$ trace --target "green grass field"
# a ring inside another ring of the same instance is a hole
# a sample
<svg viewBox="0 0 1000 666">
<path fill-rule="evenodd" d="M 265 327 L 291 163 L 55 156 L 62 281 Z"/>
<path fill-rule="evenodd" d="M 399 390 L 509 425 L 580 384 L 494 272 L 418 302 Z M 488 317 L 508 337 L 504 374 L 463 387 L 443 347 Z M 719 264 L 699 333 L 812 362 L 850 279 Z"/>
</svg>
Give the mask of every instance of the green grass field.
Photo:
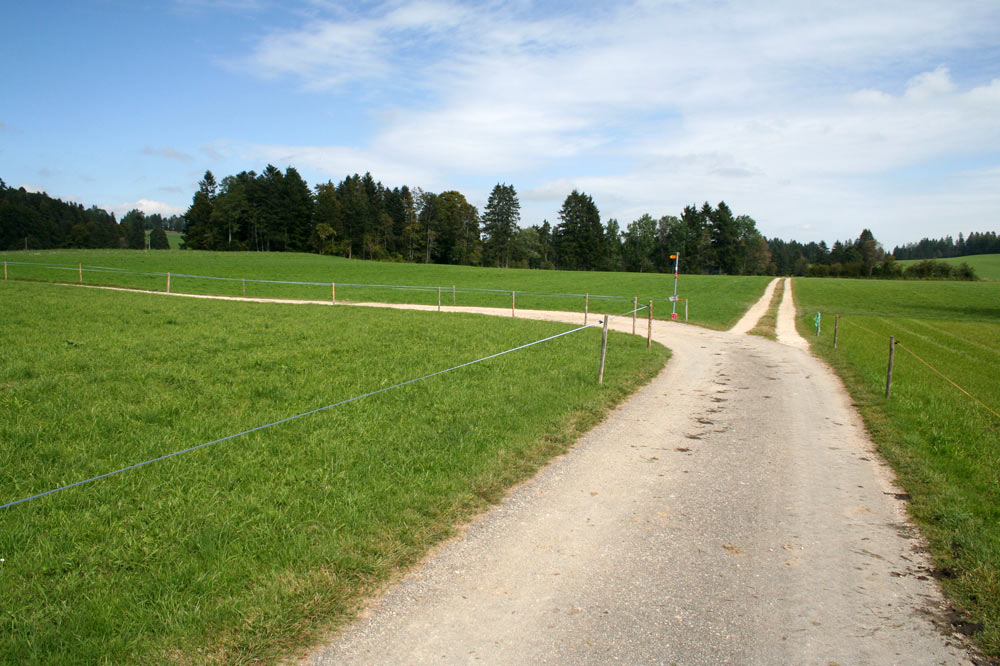
<svg viewBox="0 0 1000 666">
<path fill-rule="evenodd" d="M 168 231 L 166 233 L 171 250 L 178 250 L 182 241 L 182 235 L 180 232 Z M 147 246 L 149 241 L 150 232 L 146 231 Z"/>
<path fill-rule="evenodd" d="M 393 573 L 415 562 L 432 545 L 557 453 L 663 366 L 669 353 L 659 344 L 650 352 L 640 337 L 611 333 L 604 387 L 596 385 L 600 330 L 591 328 L 508 355 L 0 511 L 0 663 L 64 664 L 125 663 L 270 663 L 293 656 L 346 618 Z M 175 299 L 28 282 L 0 282 L 5 317 L 0 355 L 0 504 L 278 420 L 570 329 L 570 325 L 471 315 Z"/>
<path fill-rule="evenodd" d="M 990 255 L 974 255 L 937 260 L 956 266 L 961 263 L 966 263 L 974 268 L 977 276 L 983 280 L 1000 281 L 1000 255 L 994 254 Z M 897 262 L 904 267 L 920 262 L 917 260 L 906 260 Z"/>
<path fill-rule="evenodd" d="M 805 279 L 795 278 L 799 330 L 843 378 L 880 449 L 899 474 L 901 484 L 911 495 L 910 511 L 927 536 L 945 588 L 974 623 L 982 623 L 983 629 L 976 638 L 989 654 L 1000 655 L 1000 415 L 1000 388 L 995 375 L 1000 365 L 1000 283 L 913 282 Z M 884 397 L 890 335 L 898 338 L 891 398 Z M 915 358 L 919 356 L 975 397 L 970 398 Z M 823 314 L 822 336 L 816 338 L 813 320 L 817 311 Z M 838 349 L 833 349 L 834 318 L 840 313 Z"/>
<path fill-rule="evenodd" d="M 618 313 L 631 310 L 633 298 L 638 297 L 641 305 L 653 299 L 656 318 L 669 317 L 673 275 L 625 273 L 553 271 L 371 262 L 306 254 L 278 253 L 234 253 L 103 250 L 0 252 L 0 260 L 15 262 L 8 266 L 9 278 L 73 282 L 79 281 L 78 265 L 83 264 L 83 281 L 88 284 L 109 285 L 165 291 L 167 271 L 171 273 L 171 291 L 185 292 L 245 296 L 322 300 L 331 299 L 330 282 L 336 283 L 337 300 L 437 304 L 437 287 L 441 287 L 443 304 L 452 304 L 452 286 L 456 287 L 456 305 L 511 307 L 511 291 L 516 291 L 517 308 L 584 311 L 586 294 L 591 294 L 590 311 Z M 770 278 L 758 277 L 680 276 L 679 296 L 689 298 L 690 322 L 713 328 L 729 328 L 760 296 Z M 349 286 L 353 284 L 422 286 L 427 290 L 407 290 Z M 313 285 L 261 283 L 253 280 L 321 283 Z M 179 274 L 231 278 L 210 280 L 186 278 Z M 683 303 L 678 311 L 683 319 Z"/>
</svg>

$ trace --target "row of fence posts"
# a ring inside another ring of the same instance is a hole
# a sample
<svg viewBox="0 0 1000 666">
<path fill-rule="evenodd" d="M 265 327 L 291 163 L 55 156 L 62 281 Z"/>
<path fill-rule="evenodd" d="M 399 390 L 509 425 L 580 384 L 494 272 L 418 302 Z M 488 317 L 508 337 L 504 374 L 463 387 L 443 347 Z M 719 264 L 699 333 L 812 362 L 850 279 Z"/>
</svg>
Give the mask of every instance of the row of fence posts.
<svg viewBox="0 0 1000 666">
<path fill-rule="evenodd" d="M 603 323 L 598 380 L 599 384 L 603 384 L 603 380 L 607 347 L 607 340 L 609 316 L 605 315 Z M 653 300 L 648 302 L 647 349 L 651 348 L 653 313 Z M 636 334 L 638 306 L 638 297 L 633 297 L 632 324 L 632 335 Z M 511 290 L 511 316 L 516 317 L 516 290 Z M 588 323 L 589 313 L 589 292 L 585 296 L 584 325 Z M 437 310 L 441 312 L 442 302 L 442 287 L 437 287 Z M 166 293 L 171 293 L 171 272 L 166 272 Z M 336 304 L 336 284 L 331 281 L 331 302 Z M 452 306 L 457 305 L 457 291 L 456 286 L 452 284 Z M 246 279 L 241 277 L 241 296 L 246 297 Z M 78 284 L 83 284 L 82 262 L 78 267 Z M 3 261 L 4 280 L 8 279 L 7 261 Z M 687 310 L 685 306 L 685 321 L 687 321 Z M 891 355 L 890 357 L 890 383 L 891 379 Z M 836 345 L 836 329 L 835 331 L 835 347 Z M 887 396 L 889 390 L 887 385 Z"/>
<path fill-rule="evenodd" d="M 894 336 L 889 336 L 889 349 L 885 391 L 885 398 L 890 398 L 892 386 L 894 365 L 894 352 L 897 342 Z M 833 348 L 837 350 L 839 337 L 839 325 L 840 315 L 836 315 L 833 342 Z M 819 322 L 819 312 L 817 315 L 817 337 L 820 333 Z"/>
<path fill-rule="evenodd" d="M 633 298 L 633 335 L 636 331 L 636 312 L 638 308 L 638 297 Z M 589 292 L 585 296 L 584 325 L 588 324 L 589 314 Z M 516 317 L 516 291 L 511 290 L 511 316 Z M 442 302 L 442 287 L 437 287 L 437 309 L 441 312 Z M 166 293 L 171 293 L 171 272 L 166 272 Z M 335 282 L 331 282 L 331 303 L 337 303 Z M 457 306 L 457 290 L 456 285 L 452 285 L 452 306 Z M 83 285 L 83 277 L 82 264 L 78 264 L 78 283 Z M 246 279 L 241 277 L 241 296 L 246 297 Z M 7 262 L 3 261 L 4 280 L 8 280 L 8 269 Z M 685 301 L 685 321 L 688 321 L 687 299 L 680 299 Z"/>
<path fill-rule="evenodd" d="M 598 383 L 602 385 L 606 358 L 609 316 L 605 315 L 602 325 L 602 334 L 600 352 L 598 379 Z M 651 349 L 651 343 L 653 316 L 653 301 L 649 300 L 647 308 L 647 349 Z M 638 305 L 637 296 L 634 300 L 632 330 L 633 336 L 636 332 L 636 328 Z"/>
</svg>

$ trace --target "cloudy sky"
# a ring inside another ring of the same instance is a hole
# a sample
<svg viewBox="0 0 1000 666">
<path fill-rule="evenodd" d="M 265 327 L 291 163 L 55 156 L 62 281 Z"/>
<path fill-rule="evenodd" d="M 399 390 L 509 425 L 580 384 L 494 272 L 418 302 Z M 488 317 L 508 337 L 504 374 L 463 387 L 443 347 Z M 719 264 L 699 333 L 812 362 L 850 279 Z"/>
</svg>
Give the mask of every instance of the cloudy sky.
<svg viewBox="0 0 1000 666">
<path fill-rule="evenodd" d="M 625 224 L 645 213 L 678 215 L 685 204 L 726 201 L 736 213 L 753 216 L 763 234 L 801 241 L 851 239 L 867 226 L 887 247 L 921 238 L 1000 229 L 1000 3 L 992 0 L 815 1 L 637 0 L 633 2 L 485 2 L 419 1 L 361 2 L 250 0 L 94 0 L 62 3 L 41 1 L 6 4 L 0 28 L 4 91 L 0 99 L 0 176 L 6 183 L 117 211 L 184 212 L 206 168 L 220 178 L 243 170 L 295 166 L 311 185 L 367 170 L 387 186 L 410 185 L 437 192 L 456 188 L 481 209 L 496 182 L 514 184 L 522 202 L 522 225 L 554 221 L 564 198 L 574 187 L 591 195 L 603 215 Z"/>
</svg>

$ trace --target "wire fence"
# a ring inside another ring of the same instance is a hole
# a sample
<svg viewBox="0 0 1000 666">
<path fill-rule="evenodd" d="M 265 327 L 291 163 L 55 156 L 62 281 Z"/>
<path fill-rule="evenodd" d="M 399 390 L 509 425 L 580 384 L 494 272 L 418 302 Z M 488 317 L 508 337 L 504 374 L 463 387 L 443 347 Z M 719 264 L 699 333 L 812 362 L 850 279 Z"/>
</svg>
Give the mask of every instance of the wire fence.
<svg viewBox="0 0 1000 666">
<path fill-rule="evenodd" d="M 904 351 L 945 381 L 970 399 L 976 404 L 1000 420 L 1000 413 L 981 399 L 949 377 L 943 372 L 900 341 L 894 336 L 889 336 L 890 344 L 890 349 L 897 347 Z M 875 337 L 885 339 L 885 335 L 876 332 L 854 321 L 842 316 L 836 316 L 837 327 L 842 321 Z M 893 356 L 890 350 L 889 360 L 887 368 L 886 391 L 887 397 L 890 391 L 893 373 Z M 834 341 L 834 349 L 838 343 L 837 328 L 835 328 Z"/>
<path fill-rule="evenodd" d="M 572 311 L 588 311 L 591 301 L 604 304 L 670 300 L 669 296 L 636 295 L 632 297 L 584 293 L 537 292 L 506 289 L 467 287 L 456 285 L 412 285 L 302 280 L 286 280 L 192 274 L 183 272 L 143 271 L 96 265 L 63 265 L 38 262 L 4 261 L 4 279 L 68 282 L 96 286 L 114 286 L 164 292 L 248 297 L 248 286 L 253 297 L 276 297 L 278 293 L 274 288 L 299 288 L 282 292 L 284 297 L 296 300 L 321 300 L 333 302 L 362 302 L 379 299 L 413 303 L 413 294 L 430 294 L 429 298 L 420 300 L 428 304 L 459 306 L 458 295 L 466 296 L 462 305 L 475 306 L 500 304 L 506 306 L 508 302 L 516 309 L 518 299 L 523 310 L 526 301 L 562 299 Z M 233 288 L 211 288 L 213 283 L 218 285 L 224 283 Z M 67 281 L 56 276 L 71 276 Z"/>
<path fill-rule="evenodd" d="M 329 410 L 458 370 L 564 337 L 592 327 L 586 324 L 569 330 L 489 355 L 362 394 L 246 430 L 126 466 L 121 468 L 8 502 L 0 505 L 0 510 L 9 508 L 67 490 L 195 451 Z M 613 318 L 633 316 L 649 306 L 641 306 L 619 315 L 606 315 L 603 321 L 605 335 L 607 331 L 607 323 Z M 601 370 L 602 375 L 604 360 L 602 347 Z"/>
</svg>

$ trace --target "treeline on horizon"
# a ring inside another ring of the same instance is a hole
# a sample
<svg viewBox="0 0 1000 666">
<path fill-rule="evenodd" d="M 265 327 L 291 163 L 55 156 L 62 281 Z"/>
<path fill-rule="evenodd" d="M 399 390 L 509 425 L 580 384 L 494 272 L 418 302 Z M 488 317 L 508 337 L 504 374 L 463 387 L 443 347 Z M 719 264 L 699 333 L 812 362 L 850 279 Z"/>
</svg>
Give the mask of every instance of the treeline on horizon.
<svg viewBox="0 0 1000 666">
<path fill-rule="evenodd" d="M 604 223 L 590 195 L 573 190 L 558 213 L 558 222 L 521 227 L 519 199 L 513 185 L 496 184 L 482 213 L 457 190 L 435 193 L 405 186 L 388 188 L 367 173 L 309 187 L 292 166 L 282 172 L 270 164 L 259 174 L 245 171 L 219 181 L 207 170 L 185 215 L 165 217 L 132 210 L 118 222 L 113 213 L 6 186 L 0 179 L 0 247 L 8 249 L 87 248 L 147 248 L 145 231 L 152 230 L 148 244 L 151 249 L 169 249 L 164 230 L 183 231 L 183 248 L 223 251 L 296 251 L 377 260 L 547 269 L 672 272 L 671 254 L 680 251 L 682 273 L 797 275 L 827 277 L 976 279 L 973 270 L 934 263 L 904 270 L 895 259 L 929 259 L 1000 252 L 996 232 L 973 233 L 955 243 L 950 237 L 907 244 L 887 254 L 867 228 L 857 239 L 826 245 L 825 241 L 807 243 L 762 237 L 752 217 L 734 214 L 725 203 L 685 206 L 680 216 L 667 215 L 656 219 L 646 214 L 622 227 L 613 217 Z"/>
<path fill-rule="evenodd" d="M 161 231 L 151 234 L 151 242 L 166 241 L 165 231 L 183 231 L 184 219 L 180 216 L 164 217 L 158 214 L 147 215 L 138 210 L 132 210 L 118 222 L 114 214 L 96 206 L 85 208 L 82 204 L 63 201 L 49 196 L 43 192 L 29 192 L 22 188 L 10 188 L 0 178 L 0 248 L 12 250 L 72 248 L 107 249 L 145 249 L 146 245 L 145 231 Z M 156 249 L 169 249 L 169 244 L 164 246 Z"/>
</svg>

